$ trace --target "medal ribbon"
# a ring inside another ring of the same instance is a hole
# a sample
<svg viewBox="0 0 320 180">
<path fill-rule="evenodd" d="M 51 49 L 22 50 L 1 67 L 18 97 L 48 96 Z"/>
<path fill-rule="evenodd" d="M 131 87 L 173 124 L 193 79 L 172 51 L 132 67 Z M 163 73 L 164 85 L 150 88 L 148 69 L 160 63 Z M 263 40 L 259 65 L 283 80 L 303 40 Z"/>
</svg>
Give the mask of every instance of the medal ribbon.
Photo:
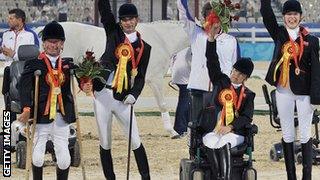
<svg viewBox="0 0 320 180">
<path fill-rule="evenodd" d="M 285 43 L 283 46 L 282 51 L 283 54 L 281 58 L 277 64 L 276 65 L 275 70 L 273 76 L 274 81 L 276 81 L 276 76 L 278 68 L 282 65 L 280 74 L 279 83 L 282 87 L 287 87 L 289 82 L 290 60 L 293 59 L 294 61 L 295 67 L 295 71 L 296 75 L 299 75 L 300 71 L 299 63 L 301 59 L 303 53 L 304 47 L 302 34 L 300 32 L 299 34 L 300 44 L 298 45 L 290 36 L 290 41 Z M 298 56 L 298 52 L 299 54 L 299 59 Z"/>
<path fill-rule="evenodd" d="M 122 43 L 117 47 L 116 52 L 116 57 L 118 58 L 119 62 L 118 62 L 116 71 L 115 76 L 112 83 L 112 88 L 116 89 L 117 94 L 118 93 L 122 93 L 123 89 L 127 90 L 128 88 L 128 80 L 127 73 L 126 68 L 127 70 L 127 64 L 131 57 L 130 47 L 128 43 Z"/>
<path fill-rule="evenodd" d="M 50 120 L 54 120 L 56 116 L 56 112 L 57 100 L 58 99 L 59 108 L 61 112 L 61 114 L 65 115 L 65 112 L 62 98 L 61 87 L 64 81 L 64 76 L 62 70 L 62 61 L 60 56 L 59 55 L 58 62 L 58 68 L 57 70 L 52 68 L 51 64 L 49 59 L 44 52 L 39 55 L 39 59 L 42 59 L 45 63 L 47 67 L 48 71 L 47 75 L 46 76 L 46 81 L 50 88 L 48 97 L 44 113 L 44 115 L 48 115 L 49 113 L 49 118 Z M 50 114 L 49 112 L 50 109 Z"/>
<path fill-rule="evenodd" d="M 239 111 L 241 105 L 244 97 L 245 97 L 244 90 L 245 90 L 245 86 L 242 84 L 239 96 L 239 99 L 238 96 L 233 86 L 231 84 L 230 90 L 231 88 L 234 98 L 232 99 L 234 99 L 233 103 L 235 107 L 236 111 Z"/>
<path fill-rule="evenodd" d="M 233 97 L 234 99 L 232 92 L 229 88 L 225 88 L 227 89 L 224 89 L 220 92 L 218 97 L 219 99 L 220 104 L 223 106 L 220 116 L 220 118 L 215 127 L 215 131 L 216 130 L 220 129 L 220 127 L 225 125 L 228 123 L 232 122 L 233 118 L 234 118 L 233 105 Z"/>
<path fill-rule="evenodd" d="M 221 112 L 219 121 L 218 122 L 215 127 L 215 130 L 219 129 L 222 125 L 225 125 L 226 126 L 230 124 L 234 121 L 234 117 L 235 113 L 237 113 L 238 113 L 244 97 L 245 96 L 244 91 L 245 90 L 244 85 L 242 85 L 239 97 L 238 96 L 232 84 L 230 88 L 223 89 L 219 94 L 219 101 L 220 103 L 223 107 Z M 234 112 L 234 107 L 236 111 L 236 112 Z M 236 119 L 238 115 L 236 114 Z"/>
<path fill-rule="evenodd" d="M 301 59 L 304 49 L 303 38 L 300 32 L 299 33 L 299 37 L 300 41 L 298 52 L 299 50 L 299 60 L 297 56 L 298 51 L 297 53 L 296 48 L 291 49 L 294 50 L 292 51 L 295 65 L 295 71 L 297 72 L 294 72 L 298 75 L 300 71 L 299 63 Z M 292 38 L 290 37 L 291 48 L 292 47 L 293 47 L 295 42 L 294 42 Z"/>
<path fill-rule="evenodd" d="M 138 73 L 138 70 L 137 69 L 141 59 L 143 51 L 144 51 L 144 44 L 141 38 L 141 36 L 139 32 L 137 32 L 138 39 L 140 40 L 141 47 L 139 53 L 136 60 L 136 57 L 135 59 L 134 53 L 134 49 L 131 44 L 128 38 L 126 36 L 125 41 L 125 43 L 129 45 L 130 49 L 131 57 L 132 67 L 131 76 L 133 77 L 131 77 L 133 80 Z"/>
</svg>

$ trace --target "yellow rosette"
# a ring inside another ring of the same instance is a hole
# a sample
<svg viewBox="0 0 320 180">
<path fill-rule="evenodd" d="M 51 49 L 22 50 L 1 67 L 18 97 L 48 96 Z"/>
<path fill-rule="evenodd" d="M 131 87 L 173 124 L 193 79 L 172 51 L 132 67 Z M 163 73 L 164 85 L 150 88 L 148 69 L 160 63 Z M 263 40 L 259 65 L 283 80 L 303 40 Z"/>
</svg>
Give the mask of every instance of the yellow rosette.
<svg viewBox="0 0 320 180">
<path fill-rule="evenodd" d="M 223 107 L 222 112 L 221 110 L 220 118 L 215 128 L 215 129 L 219 129 L 221 125 L 226 125 L 226 126 L 232 123 L 234 119 L 233 102 L 234 98 L 232 92 L 232 90 L 228 89 L 223 89 L 219 94 L 219 101 L 220 103 Z"/>
<path fill-rule="evenodd" d="M 61 86 L 64 81 L 64 74 L 62 73 L 58 73 L 58 71 L 57 70 L 53 70 L 53 75 L 54 77 L 48 73 L 46 78 L 48 83 L 50 86 L 49 96 L 50 100 L 50 106 L 49 119 L 53 120 L 56 118 L 57 106 L 57 102 L 58 100 L 59 108 L 59 109 L 64 116 L 65 114 L 62 98 L 61 90 Z M 47 108 L 46 111 L 48 111 Z"/>
<path fill-rule="evenodd" d="M 130 45 L 126 43 L 123 43 L 119 45 L 116 50 L 116 56 L 119 60 L 116 71 L 115 76 L 112 83 L 112 88 L 115 88 L 117 93 L 122 93 L 123 89 L 127 90 L 128 88 L 128 84 L 127 67 L 127 62 L 130 60 L 131 56 L 130 49 Z"/>
<path fill-rule="evenodd" d="M 288 86 L 290 65 L 290 61 L 293 57 L 293 51 L 292 46 L 290 41 L 289 41 L 285 43 L 282 48 L 282 56 L 278 63 L 276 65 L 273 76 L 274 81 L 276 81 L 276 77 L 277 71 L 282 64 L 280 75 L 279 83 L 282 87 L 286 87 Z M 299 45 L 295 42 L 293 44 L 296 52 L 298 53 L 300 48 L 299 49 Z"/>
</svg>

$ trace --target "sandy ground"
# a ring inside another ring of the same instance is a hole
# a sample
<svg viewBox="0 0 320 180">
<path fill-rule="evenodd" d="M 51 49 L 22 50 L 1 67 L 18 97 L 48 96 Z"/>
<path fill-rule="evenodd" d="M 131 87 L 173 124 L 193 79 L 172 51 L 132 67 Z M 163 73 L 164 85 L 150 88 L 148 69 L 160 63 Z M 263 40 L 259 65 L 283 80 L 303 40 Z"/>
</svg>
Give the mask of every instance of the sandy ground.
<svg viewBox="0 0 320 180">
<path fill-rule="evenodd" d="M 149 161 L 152 179 L 157 179 L 161 180 L 170 179 L 178 179 L 179 167 L 180 159 L 188 157 L 187 137 L 180 139 L 172 140 L 164 130 L 163 130 L 160 117 L 156 116 L 150 116 L 148 117 L 138 117 L 138 124 L 142 141 L 146 149 Z M 279 142 L 280 136 L 269 124 L 266 116 L 255 116 L 254 121 L 259 127 L 259 132 L 255 138 L 254 166 L 258 172 L 258 179 L 268 180 L 269 179 L 285 179 L 285 172 L 283 159 L 279 162 L 272 162 L 269 158 L 268 154 L 272 144 Z M 93 117 L 80 117 L 81 121 L 83 137 L 84 137 L 83 145 L 84 151 L 84 160 L 88 179 L 96 180 L 97 179 L 104 179 L 99 157 L 99 144 L 96 125 L 95 121 Z M 116 176 L 117 174 L 118 179 L 125 179 L 126 172 L 127 152 L 127 141 L 123 136 L 120 126 L 116 123 L 114 123 L 113 130 L 113 144 L 112 151 Z M 52 159 L 47 155 L 44 171 L 45 179 L 55 179 L 55 165 L 48 160 Z M 131 179 L 140 179 L 133 156 L 131 159 Z M 76 168 L 72 167 L 70 171 L 70 179 L 77 179 L 81 178 L 81 168 Z M 15 168 L 13 164 L 13 170 L 12 179 L 22 179 L 25 171 Z M 313 171 L 313 179 L 317 180 L 320 176 L 320 166 L 314 166 Z M 300 176 L 301 173 L 301 165 L 297 165 L 297 171 Z"/>
<path fill-rule="evenodd" d="M 160 116 L 139 116 L 137 119 L 141 138 L 147 152 L 152 179 L 160 180 L 175 179 L 179 179 L 179 165 L 180 159 L 188 157 L 187 137 L 180 139 L 172 140 L 163 128 Z M 255 160 L 254 165 L 258 173 L 258 180 L 281 180 L 286 179 L 285 172 L 285 168 L 283 160 L 279 162 L 274 162 L 269 159 L 269 152 L 272 144 L 279 142 L 282 135 L 269 125 L 269 116 L 262 116 L 254 115 L 254 123 L 258 125 L 259 129 L 259 133 L 255 137 L 255 150 L 253 155 Z M 80 116 L 81 128 L 83 140 L 84 162 L 86 170 L 87 178 L 93 180 L 104 179 L 99 156 L 99 141 L 96 123 L 94 117 L 84 116 Z M 113 143 L 112 150 L 115 172 L 118 179 L 125 179 L 126 175 L 127 153 L 127 141 L 122 134 L 122 130 L 117 121 L 114 121 L 112 134 Z M 44 179 L 55 179 L 55 164 L 51 162 L 51 156 L 46 154 L 46 159 L 44 171 Z M 257 78 L 252 78 L 247 81 L 247 86 L 254 91 L 255 91 L 258 97 L 262 97 L 261 85 L 265 82 Z M 11 179 L 24 179 L 24 170 L 15 168 L 15 153 L 13 153 L 13 166 Z M 131 166 L 130 179 L 140 179 L 137 169 L 133 154 L 131 154 Z M 80 166 L 77 168 L 71 167 L 69 179 L 77 179 L 82 178 Z M 313 179 L 316 180 L 320 179 L 320 166 L 313 166 Z M 177 93 L 165 85 L 166 96 L 170 96 L 176 97 Z M 150 89 L 146 86 L 141 96 L 152 96 Z M 92 109 L 92 104 L 79 104 L 80 108 Z M 256 63 L 256 68 L 264 69 L 267 63 Z M 297 165 L 297 174 L 301 180 L 301 165 Z M 151 111 L 156 110 L 154 107 L 149 109 L 137 110 L 138 111 Z M 168 82 L 170 78 L 166 78 L 164 84 Z M 2 166 L 0 166 L 0 171 L 2 175 Z M 78 96 L 84 96 L 82 92 Z M 169 110 L 174 112 L 174 109 Z"/>
</svg>

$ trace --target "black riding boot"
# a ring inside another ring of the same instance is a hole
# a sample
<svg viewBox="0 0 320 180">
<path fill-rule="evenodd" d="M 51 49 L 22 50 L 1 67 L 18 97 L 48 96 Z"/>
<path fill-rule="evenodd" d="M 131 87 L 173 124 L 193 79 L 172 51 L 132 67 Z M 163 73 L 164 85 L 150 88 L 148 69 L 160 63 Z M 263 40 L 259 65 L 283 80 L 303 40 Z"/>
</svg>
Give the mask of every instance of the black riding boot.
<svg viewBox="0 0 320 180">
<path fill-rule="evenodd" d="M 220 154 L 216 153 L 216 150 L 206 147 L 205 150 L 206 148 L 206 153 L 208 160 L 209 161 L 212 173 L 212 179 L 219 179 L 220 173 L 220 169 L 219 165 L 218 156 Z"/>
<path fill-rule="evenodd" d="M 302 180 L 311 180 L 312 178 L 311 174 L 312 170 L 312 161 L 313 157 L 312 156 L 312 141 L 311 139 L 306 143 L 301 143 L 302 147 L 302 158 L 303 172 L 303 176 Z"/>
<path fill-rule="evenodd" d="M 231 180 L 231 159 L 230 148 L 230 144 L 228 143 L 219 149 L 219 153 L 220 167 L 221 179 L 224 180 Z"/>
<path fill-rule="evenodd" d="M 43 178 L 43 167 L 38 167 L 32 164 L 33 179 L 34 180 L 42 180 Z"/>
<path fill-rule="evenodd" d="M 282 143 L 284 155 L 285 163 L 287 174 L 287 179 L 290 180 L 296 180 L 296 173 L 295 162 L 294 151 L 293 142 L 289 143 L 287 143 L 282 140 Z"/>
<path fill-rule="evenodd" d="M 113 167 L 113 163 L 111 153 L 111 149 L 107 150 L 103 149 L 100 145 L 100 157 L 103 170 L 104 175 L 107 180 L 115 180 L 115 176 Z"/>
<path fill-rule="evenodd" d="M 68 169 L 62 170 L 57 166 L 56 171 L 57 176 L 57 180 L 68 180 L 69 168 L 70 167 L 66 168 Z"/>
<path fill-rule="evenodd" d="M 150 180 L 149 167 L 146 153 L 143 145 L 141 144 L 139 148 L 134 150 L 133 150 L 135 157 L 138 169 L 142 180 Z"/>
</svg>

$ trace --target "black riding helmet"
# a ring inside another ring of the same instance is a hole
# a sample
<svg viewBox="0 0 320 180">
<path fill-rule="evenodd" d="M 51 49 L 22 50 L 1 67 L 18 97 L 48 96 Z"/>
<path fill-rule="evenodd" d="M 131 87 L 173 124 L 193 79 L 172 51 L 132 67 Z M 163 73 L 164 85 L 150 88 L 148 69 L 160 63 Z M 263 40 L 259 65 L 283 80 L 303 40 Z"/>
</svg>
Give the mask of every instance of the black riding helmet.
<svg viewBox="0 0 320 180">
<path fill-rule="evenodd" d="M 254 67 L 254 65 L 252 61 L 251 62 L 251 58 L 240 58 L 233 66 L 235 69 L 244 74 L 248 76 L 246 77 L 250 77 L 253 71 Z"/>
<path fill-rule="evenodd" d="M 284 15 L 289 12 L 297 12 L 301 14 L 302 14 L 302 10 L 300 2 L 296 0 L 288 0 L 283 4 L 282 13 Z"/>
<path fill-rule="evenodd" d="M 44 28 L 42 32 L 42 41 L 44 41 L 48 39 L 59 39 L 63 41 L 65 41 L 65 35 L 63 27 L 57 22 L 55 21 L 51 21 L 53 22 L 48 23 Z"/>
<path fill-rule="evenodd" d="M 135 5 L 131 3 L 126 3 L 122 5 L 121 5 L 118 12 L 120 20 L 121 18 L 130 17 L 138 17 L 138 11 Z"/>
</svg>

